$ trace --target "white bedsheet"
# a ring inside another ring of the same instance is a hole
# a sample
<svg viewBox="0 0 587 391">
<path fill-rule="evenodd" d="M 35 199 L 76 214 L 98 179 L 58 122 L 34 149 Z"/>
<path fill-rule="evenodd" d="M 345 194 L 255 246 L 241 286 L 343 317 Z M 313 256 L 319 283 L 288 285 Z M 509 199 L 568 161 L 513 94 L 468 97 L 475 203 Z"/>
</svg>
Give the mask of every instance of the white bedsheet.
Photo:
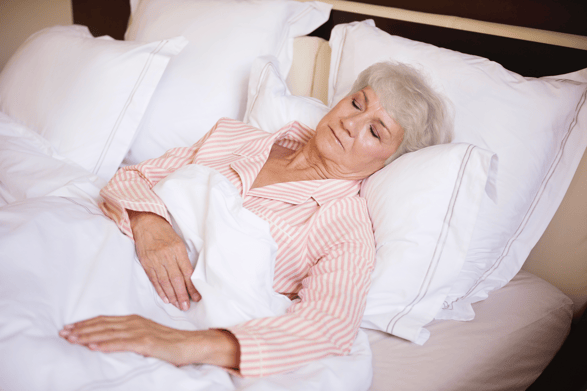
<svg viewBox="0 0 587 391">
<path fill-rule="evenodd" d="M 115 315 L 138 314 L 165 325 L 181 329 L 193 329 L 216 325 L 227 325 L 249 317 L 283 312 L 289 303 L 271 290 L 273 242 L 262 233 L 269 230 L 253 214 L 239 207 L 239 200 L 226 186 L 227 180 L 209 171 L 203 182 L 211 185 L 196 197 L 207 201 L 206 207 L 192 208 L 190 213 L 203 213 L 206 217 L 201 225 L 189 228 L 200 232 L 207 239 L 201 243 L 182 231 L 191 247 L 192 258 L 201 253 L 193 278 L 203 297 L 202 305 L 197 305 L 186 314 L 160 300 L 135 256 L 134 245 L 97 207 L 94 188 L 86 197 L 44 196 L 11 203 L 0 208 L 0 390 L 178 390 L 367 390 L 371 381 L 371 353 L 365 333 L 360 332 L 349 356 L 323 359 L 288 373 L 257 379 L 244 379 L 232 376 L 220 368 L 204 365 L 190 365 L 179 368 L 157 359 L 143 357 L 133 353 L 116 353 L 106 354 L 68 343 L 57 335 L 64 324 L 100 315 Z M 208 237 L 222 241 L 223 235 L 207 235 L 206 221 L 214 221 L 217 214 L 236 217 L 233 222 L 225 217 L 217 228 L 238 230 L 239 224 L 249 224 L 245 230 L 257 232 L 248 245 L 266 256 L 248 269 L 236 269 L 230 258 L 217 263 L 210 260 L 223 256 L 220 250 L 231 249 L 220 242 L 209 244 Z M 246 286 L 247 291 L 225 289 L 242 272 L 251 272 L 261 289 L 253 290 L 254 285 Z M 165 192 L 177 192 L 182 186 L 182 179 L 161 186 L 156 190 L 165 198 Z M 183 205 L 168 206 L 178 225 L 182 227 Z M 235 309 L 230 317 L 213 310 L 216 306 Z M 190 201 L 194 195 L 192 187 L 183 200 Z M 236 273 L 225 272 L 217 267 L 228 268 Z M 24 168 L 17 175 L 28 175 Z M 194 166 L 187 171 L 202 169 Z"/>
</svg>

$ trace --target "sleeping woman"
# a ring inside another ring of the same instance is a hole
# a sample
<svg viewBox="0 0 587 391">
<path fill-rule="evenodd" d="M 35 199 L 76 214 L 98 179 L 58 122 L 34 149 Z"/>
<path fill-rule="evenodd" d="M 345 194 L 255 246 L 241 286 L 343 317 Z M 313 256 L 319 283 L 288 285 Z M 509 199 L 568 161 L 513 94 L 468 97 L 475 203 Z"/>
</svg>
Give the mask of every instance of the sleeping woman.
<svg viewBox="0 0 587 391">
<path fill-rule="evenodd" d="M 103 199 L 102 210 L 134 241 L 138 258 L 155 289 L 163 301 L 183 310 L 189 310 L 191 300 L 198 302 L 201 297 L 190 279 L 193 271 L 184 243 L 172 227 L 167 209 L 152 189 L 161 180 L 181 167 L 190 164 L 199 164 L 215 169 L 229 179 L 242 195 L 243 206 L 269 223 L 271 234 L 278 246 L 273 288 L 294 300 L 283 316 L 254 319 L 228 328 L 197 331 L 175 330 L 136 315 L 124 316 L 102 316 L 64 326 L 59 334 L 68 341 L 101 352 L 130 351 L 164 360 L 179 366 L 194 363 L 211 364 L 231 369 L 242 376 L 253 377 L 288 371 L 308 362 L 328 356 L 348 354 L 358 331 L 364 309 L 375 259 L 375 242 L 366 202 L 359 194 L 361 182 L 404 153 L 451 140 L 452 134 L 443 101 L 414 69 L 402 64 L 378 63 L 360 73 L 349 95 L 342 100 L 320 121 L 315 130 L 294 122 L 271 134 L 234 120 L 222 119 L 199 141 L 191 147 L 171 149 L 161 157 L 121 169 L 101 192 Z"/>
</svg>

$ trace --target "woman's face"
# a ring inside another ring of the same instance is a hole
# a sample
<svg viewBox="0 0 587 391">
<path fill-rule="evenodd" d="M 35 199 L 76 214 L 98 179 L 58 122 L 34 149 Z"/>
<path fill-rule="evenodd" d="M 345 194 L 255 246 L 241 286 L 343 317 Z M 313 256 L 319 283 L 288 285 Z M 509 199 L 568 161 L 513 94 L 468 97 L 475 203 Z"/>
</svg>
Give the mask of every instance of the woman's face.
<svg viewBox="0 0 587 391">
<path fill-rule="evenodd" d="M 321 120 L 316 129 L 315 144 L 328 171 L 333 177 L 344 179 L 362 179 L 367 177 L 383 167 L 386 160 L 397 150 L 403 139 L 403 130 L 380 104 L 379 100 L 372 88 L 368 86 L 354 94 L 346 97 L 342 100 Z"/>
</svg>

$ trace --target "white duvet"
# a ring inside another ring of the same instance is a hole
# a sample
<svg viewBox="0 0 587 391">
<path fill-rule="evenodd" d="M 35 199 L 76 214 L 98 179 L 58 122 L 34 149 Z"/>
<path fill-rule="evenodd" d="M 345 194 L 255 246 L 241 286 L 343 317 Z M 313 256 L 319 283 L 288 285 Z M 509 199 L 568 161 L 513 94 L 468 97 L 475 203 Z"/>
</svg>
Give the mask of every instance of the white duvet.
<svg viewBox="0 0 587 391">
<path fill-rule="evenodd" d="M 0 207 L 0 390 L 175 390 L 367 390 L 371 381 L 371 354 L 366 336 L 360 332 L 349 356 L 323 359 L 288 373 L 256 379 L 242 379 L 214 366 L 190 365 L 179 368 L 160 360 L 131 353 L 100 353 L 67 342 L 57 335 L 64 324 L 100 315 L 138 314 L 170 327 L 192 330 L 211 327 L 225 327 L 255 317 L 280 315 L 290 305 L 289 299 L 272 291 L 273 268 L 276 246 L 269 233 L 268 224 L 244 208 L 237 191 L 230 182 L 215 171 L 199 166 L 187 166 L 160 183 L 155 190 L 164 201 L 188 247 L 190 258 L 196 265 L 192 280 L 204 298 L 185 313 L 161 301 L 136 258 L 133 243 L 97 207 L 97 192 L 103 183 L 80 168 L 60 158 L 44 146 L 42 141 L 0 115 L 0 195 L 4 200 L 4 206 Z"/>
</svg>

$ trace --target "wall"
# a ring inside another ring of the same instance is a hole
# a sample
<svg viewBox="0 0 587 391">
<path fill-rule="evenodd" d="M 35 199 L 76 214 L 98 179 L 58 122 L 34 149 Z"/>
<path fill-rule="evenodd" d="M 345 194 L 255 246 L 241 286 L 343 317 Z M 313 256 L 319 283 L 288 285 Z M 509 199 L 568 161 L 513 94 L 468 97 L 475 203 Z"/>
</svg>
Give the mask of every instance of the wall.
<svg viewBox="0 0 587 391">
<path fill-rule="evenodd" d="M 46 27 L 58 24 L 63 25 L 69 25 L 73 23 L 71 0 L 0 0 L 0 69 L 2 69 L 10 57 L 25 40 L 33 33 Z"/>
</svg>

